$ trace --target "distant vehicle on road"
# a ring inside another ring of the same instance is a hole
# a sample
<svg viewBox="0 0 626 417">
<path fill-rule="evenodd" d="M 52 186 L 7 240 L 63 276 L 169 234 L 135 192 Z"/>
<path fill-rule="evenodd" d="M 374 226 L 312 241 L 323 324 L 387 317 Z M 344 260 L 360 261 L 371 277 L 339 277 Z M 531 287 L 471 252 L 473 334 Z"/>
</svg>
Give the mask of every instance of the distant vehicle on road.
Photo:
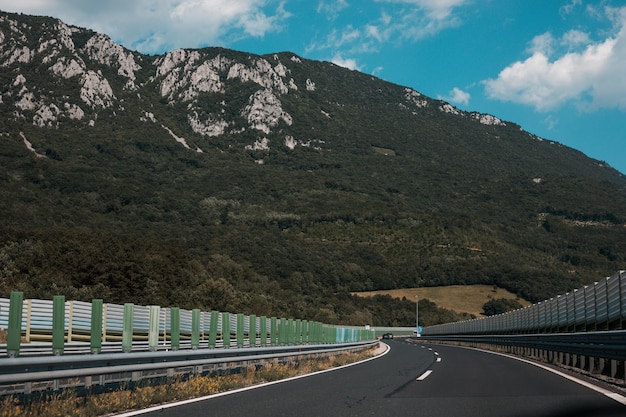
<svg viewBox="0 0 626 417">
<path fill-rule="evenodd" d="M 382 335 L 382 339 L 393 339 L 393 334 L 391 333 L 386 333 Z"/>
</svg>

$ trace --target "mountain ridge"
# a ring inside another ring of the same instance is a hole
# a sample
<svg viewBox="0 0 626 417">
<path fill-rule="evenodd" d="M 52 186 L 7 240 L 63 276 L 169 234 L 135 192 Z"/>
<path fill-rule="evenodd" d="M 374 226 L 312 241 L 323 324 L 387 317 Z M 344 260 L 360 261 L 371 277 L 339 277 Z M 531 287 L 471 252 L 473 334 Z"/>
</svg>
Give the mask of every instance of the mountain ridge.
<svg viewBox="0 0 626 417">
<path fill-rule="evenodd" d="M 412 307 L 398 303 L 398 318 L 383 309 L 390 300 L 364 301 L 349 297 L 350 291 L 433 285 L 484 283 L 500 286 L 534 301 L 589 283 L 624 267 L 626 248 L 626 176 L 566 146 L 528 133 L 515 123 L 476 112 L 466 112 L 414 90 L 329 63 L 308 60 L 288 52 L 260 55 L 220 48 L 182 49 L 155 56 L 142 55 L 114 43 L 109 37 L 50 18 L 0 13 L 0 99 L 1 186 L 0 268 L 3 293 L 19 287 L 41 297 L 57 291 L 83 297 L 98 294 L 118 302 L 173 303 L 329 320 L 357 320 L 411 323 Z"/>
</svg>

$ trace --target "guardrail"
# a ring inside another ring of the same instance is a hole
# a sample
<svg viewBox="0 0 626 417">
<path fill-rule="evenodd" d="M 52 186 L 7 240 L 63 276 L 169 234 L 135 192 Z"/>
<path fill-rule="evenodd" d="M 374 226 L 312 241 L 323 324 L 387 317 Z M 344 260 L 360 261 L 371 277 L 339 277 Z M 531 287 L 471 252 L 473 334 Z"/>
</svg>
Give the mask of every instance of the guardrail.
<svg viewBox="0 0 626 417">
<path fill-rule="evenodd" d="M 545 362 L 576 369 L 590 375 L 603 375 L 620 384 L 626 385 L 626 331 L 620 330 L 579 333 L 531 334 L 503 335 L 431 335 L 423 336 L 424 340 L 467 346 L 508 353 Z"/>
<path fill-rule="evenodd" d="M 537 351 L 556 352 L 582 356 L 593 357 L 609 360 L 622 361 L 626 360 L 626 331 L 611 331 L 607 332 L 575 333 L 540 334 L 530 335 L 485 335 L 425 336 L 427 340 L 462 342 L 470 344 L 487 344 L 508 347 L 514 347 Z"/>
<path fill-rule="evenodd" d="M 374 331 L 365 327 L 332 326 L 313 321 L 228 313 L 215 311 L 202 312 L 198 309 L 190 310 L 149 306 L 105 304 L 100 299 L 92 302 L 66 301 L 64 296 L 56 296 L 51 300 L 24 300 L 22 292 L 12 292 L 10 299 L 0 299 L 0 328 L 8 329 L 6 348 L 6 356 L 18 357 L 22 346 L 47 346 L 48 349 L 34 349 L 40 354 L 63 355 L 67 347 L 83 346 L 83 350 L 88 346 L 91 353 L 101 353 L 104 348 L 112 349 L 110 342 L 117 342 L 123 352 L 130 352 L 135 349 L 162 350 L 177 350 L 183 348 L 256 347 L 357 342 L 376 339 Z M 32 349 L 27 349 L 28 354 L 32 354 Z"/>
<path fill-rule="evenodd" d="M 618 271 L 612 276 L 588 286 L 566 293 L 524 308 L 493 316 L 427 327 L 423 329 L 422 337 L 427 340 L 461 344 L 504 351 L 518 355 L 579 369 L 589 374 L 602 374 L 626 384 L 626 330 L 623 330 L 626 324 L 626 271 Z"/>
<path fill-rule="evenodd" d="M 228 313 L 215 311 L 185 310 L 174 307 L 104 304 L 101 299 L 88 302 L 68 301 L 62 296 L 56 296 L 51 300 L 23 299 L 23 292 L 12 292 L 10 299 L 0 298 L 0 329 L 6 329 L 6 344 L 0 344 L 0 356 L 3 351 L 6 357 L 0 359 L 0 395 L 28 394 L 32 392 L 131 383 L 147 379 L 169 378 L 181 374 L 204 374 L 232 368 L 240 368 L 270 360 L 286 361 L 295 358 L 315 357 L 340 351 L 361 350 L 378 342 L 374 330 L 366 327 L 333 326 L 313 321 Z"/>
<path fill-rule="evenodd" d="M 514 334 L 583 332 L 624 329 L 626 322 L 626 271 L 618 271 L 613 275 L 595 283 L 532 305 L 524 308 L 488 317 L 426 327 L 423 331 L 423 336 L 438 335 L 504 334 Z"/>
<path fill-rule="evenodd" d="M 331 355 L 338 352 L 367 349 L 378 342 L 372 341 L 364 341 L 351 343 L 264 347 L 229 349 L 230 348 L 185 350 L 161 352 L 108 353 L 95 355 L 59 356 L 6 358 L 0 361 L 0 396 L 18 394 L 29 394 L 40 391 L 57 391 L 66 388 L 72 389 L 102 387 L 113 384 L 133 384 L 145 379 L 166 379 L 182 374 L 204 375 L 240 368 L 244 369 L 252 365 L 257 366 L 268 360 L 282 362 Z"/>
</svg>

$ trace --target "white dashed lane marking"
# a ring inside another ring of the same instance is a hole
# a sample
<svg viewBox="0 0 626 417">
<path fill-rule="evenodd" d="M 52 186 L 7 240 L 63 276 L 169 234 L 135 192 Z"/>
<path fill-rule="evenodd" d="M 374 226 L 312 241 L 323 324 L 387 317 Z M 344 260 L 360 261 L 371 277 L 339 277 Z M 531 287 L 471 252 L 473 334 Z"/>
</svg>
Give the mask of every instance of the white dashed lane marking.
<svg viewBox="0 0 626 417">
<path fill-rule="evenodd" d="M 426 370 L 422 375 L 417 378 L 416 377 L 416 381 L 422 381 L 426 379 L 433 371 L 431 370 Z M 442 360 L 438 352 L 432 350 L 434 349 L 430 348 L 427 348 L 431 351 L 433 351 L 433 354 L 437 356 L 436 362 L 441 362 Z M 423 348 L 425 348 L 425 346 L 420 346 Z"/>
<path fill-rule="evenodd" d="M 422 381 L 428 377 L 432 372 L 432 370 L 427 370 L 429 371 L 424 372 L 421 376 L 416 379 L 418 381 Z"/>
</svg>

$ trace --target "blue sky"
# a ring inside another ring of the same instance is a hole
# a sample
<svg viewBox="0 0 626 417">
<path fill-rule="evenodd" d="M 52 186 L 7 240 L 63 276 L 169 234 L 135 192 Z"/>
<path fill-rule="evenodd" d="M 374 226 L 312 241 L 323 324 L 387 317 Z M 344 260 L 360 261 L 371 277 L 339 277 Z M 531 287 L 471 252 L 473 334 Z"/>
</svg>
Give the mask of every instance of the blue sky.
<svg viewBox="0 0 626 417">
<path fill-rule="evenodd" d="M 68 23 L 102 32 L 128 48 L 147 53 L 160 53 L 178 48 L 220 46 L 259 54 L 290 51 L 309 59 L 330 61 L 414 89 L 432 97 L 446 100 L 461 109 L 493 114 L 501 119 L 518 123 L 527 131 L 577 149 L 626 173 L 626 0 L 207 0 L 19 0 L 0 0 L 0 10 L 57 17 Z"/>
</svg>

